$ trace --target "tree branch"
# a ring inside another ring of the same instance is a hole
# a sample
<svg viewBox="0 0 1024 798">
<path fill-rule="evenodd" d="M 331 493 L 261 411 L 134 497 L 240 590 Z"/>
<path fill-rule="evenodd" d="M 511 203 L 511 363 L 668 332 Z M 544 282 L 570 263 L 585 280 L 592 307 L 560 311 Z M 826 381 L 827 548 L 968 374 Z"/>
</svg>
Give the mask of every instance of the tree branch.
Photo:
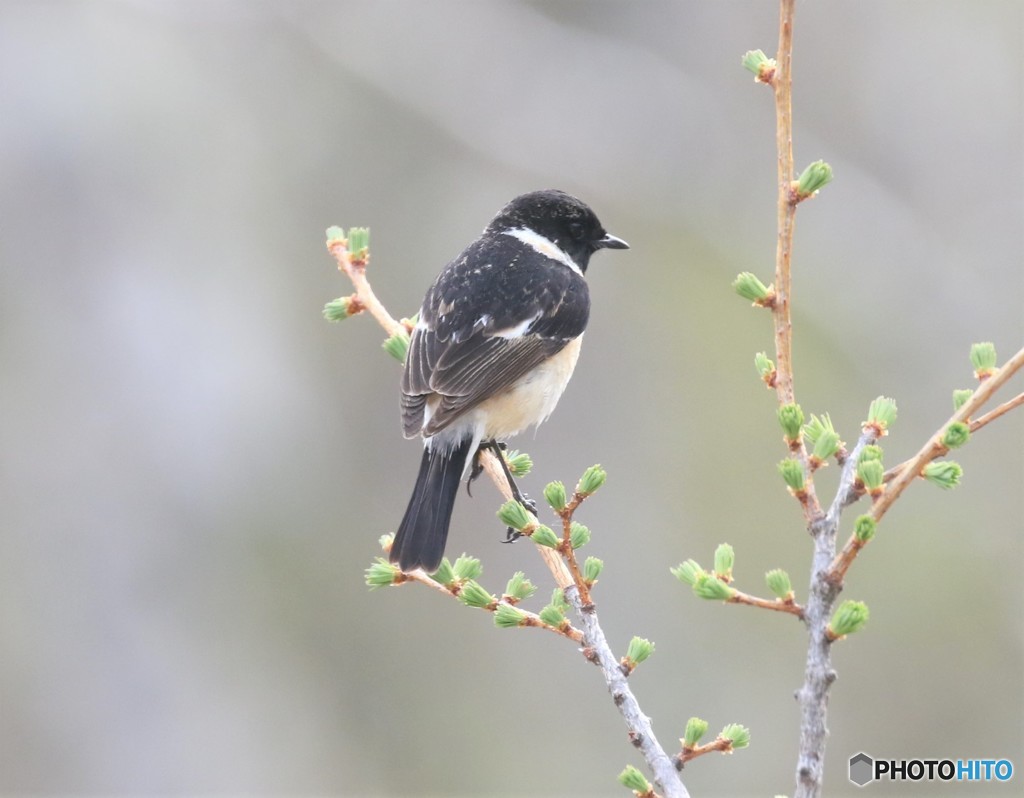
<svg viewBox="0 0 1024 798">
<path fill-rule="evenodd" d="M 947 427 L 954 422 L 963 422 L 983 406 L 999 387 L 1024 366 L 1024 347 L 991 376 L 984 380 L 979 387 L 963 405 L 929 439 L 915 456 L 909 460 L 904 468 L 887 487 L 882 496 L 872 507 L 871 514 L 876 521 L 880 520 L 899 496 L 920 473 L 924 466 L 948 450 L 942 445 L 942 438 Z M 1007 411 L 1001 410 L 1000 415 Z"/>
<path fill-rule="evenodd" d="M 813 529 L 814 549 L 810 587 L 804 617 L 808 630 L 808 647 L 803 684 L 796 694 L 801 710 L 800 740 L 796 776 L 796 797 L 809 798 L 820 795 L 824 770 L 824 757 L 827 738 L 827 714 L 828 692 L 836 676 L 831 664 L 831 644 L 827 635 L 828 625 L 841 587 L 829 579 L 829 568 L 834 555 L 841 512 L 854 488 L 857 461 L 864 447 L 875 442 L 877 434 L 873 427 L 863 432 L 854 448 L 845 459 L 836 494 L 827 514 Z"/>
<path fill-rule="evenodd" d="M 881 496 L 872 506 L 870 514 L 875 521 L 879 521 L 899 496 L 920 473 L 926 464 L 948 453 L 949 449 L 942 442 L 946 430 L 952 423 L 969 421 L 971 415 L 981 408 L 994 392 L 1024 366 L 1024 347 L 996 372 L 984 380 L 979 388 L 928 440 L 914 457 L 892 470 L 893 476 Z M 851 535 L 841 551 L 834 559 L 829 568 L 829 579 L 836 584 L 841 584 L 848 570 L 865 544 L 858 540 L 855 535 Z M 1024 404 L 1024 394 L 1020 394 L 969 424 L 969 428 L 974 432 L 1018 406 Z M 857 498 L 859 494 L 849 489 L 839 510 Z"/>
<path fill-rule="evenodd" d="M 774 92 L 776 116 L 777 174 L 777 243 L 773 301 L 770 306 L 773 320 L 776 360 L 774 384 L 779 406 L 795 403 L 795 393 L 792 354 L 791 283 L 792 250 L 798 199 L 793 190 L 795 170 L 793 152 L 792 103 L 792 65 L 793 21 L 795 0 L 780 0 L 779 39 L 775 70 L 770 82 Z M 806 447 L 801 437 L 792 448 L 792 453 L 800 463 L 805 475 L 805 488 L 800 497 L 806 522 L 810 526 L 822 515 Z"/>
<path fill-rule="evenodd" d="M 625 721 L 630 742 L 641 752 L 651 771 L 655 783 L 666 798 L 688 798 L 689 794 L 683 784 L 673 763 L 656 738 L 649 718 L 642 712 L 616 657 L 612 653 L 593 609 L 586 610 L 574 585 L 565 590 L 566 598 L 574 608 L 584 632 L 585 656 L 600 666 L 613 701 Z"/>
</svg>

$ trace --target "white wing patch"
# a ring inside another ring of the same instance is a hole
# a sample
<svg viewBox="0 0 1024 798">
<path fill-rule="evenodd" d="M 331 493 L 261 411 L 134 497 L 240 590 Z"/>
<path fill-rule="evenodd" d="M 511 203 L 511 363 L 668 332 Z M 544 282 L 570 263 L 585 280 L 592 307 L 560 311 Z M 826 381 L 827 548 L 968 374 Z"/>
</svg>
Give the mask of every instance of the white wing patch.
<svg viewBox="0 0 1024 798">
<path fill-rule="evenodd" d="M 505 231 L 505 234 L 516 238 L 529 246 L 537 252 L 553 260 L 560 262 L 582 276 L 582 272 L 578 266 L 567 253 L 546 237 L 528 228 L 516 228 Z"/>
<path fill-rule="evenodd" d="M 523 336 L 529 329 L 540 317 L 542 313 L 538 312 L 529 318 L 512 327 L 501 330 L 494 331 L 491 335 L 493 337 L 498 337 L 506 339 L 513 339 Z"/>
</svg>

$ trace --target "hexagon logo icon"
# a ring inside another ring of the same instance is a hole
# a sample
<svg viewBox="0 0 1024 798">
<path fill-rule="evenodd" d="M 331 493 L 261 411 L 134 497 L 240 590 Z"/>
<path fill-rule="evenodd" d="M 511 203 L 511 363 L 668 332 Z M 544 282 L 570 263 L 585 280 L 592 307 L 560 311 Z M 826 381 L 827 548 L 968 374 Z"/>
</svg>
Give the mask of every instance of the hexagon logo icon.
<svg viewBox="0 0 1024 798">
<path fill-rule="evenodd" d="M 861 752 L 849 758 L 849 780 L 860 788 L 865 786 L 874 780 L 873 771 L 873 759 L 865 753 Z"/>
</svg>

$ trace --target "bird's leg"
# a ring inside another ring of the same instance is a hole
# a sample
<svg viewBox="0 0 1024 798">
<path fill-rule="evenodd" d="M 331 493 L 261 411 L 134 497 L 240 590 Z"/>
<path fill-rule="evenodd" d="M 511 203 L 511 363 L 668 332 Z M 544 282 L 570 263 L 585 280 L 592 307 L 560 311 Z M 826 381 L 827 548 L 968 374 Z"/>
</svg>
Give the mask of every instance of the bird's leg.
<svg viewBox="0 0 1024 798">
<path fill-rule="evenodd" d="M 494 440 L 490 440 L 480 445 L 478 452 L 485 449 L 489 449 L 493 452 L 501 466 L 514 500 L 518 501 L 537 518 L 537 504 L 520 491 L 502 452 L 507 448 L 505 444 Z M 519 538 L 522 533 L 508 526 L 505 542 L 512 542 Z"/>
<path fill-rule="evenodd" d="M 466 483 L 467 494 L 472 498 L 471 488 L 471 484 L 483 473 L 484 469 L 480 459 L 481 453 L 485 446 L 479 446 L 473 456 L 472 467 Z"/>
</svg>

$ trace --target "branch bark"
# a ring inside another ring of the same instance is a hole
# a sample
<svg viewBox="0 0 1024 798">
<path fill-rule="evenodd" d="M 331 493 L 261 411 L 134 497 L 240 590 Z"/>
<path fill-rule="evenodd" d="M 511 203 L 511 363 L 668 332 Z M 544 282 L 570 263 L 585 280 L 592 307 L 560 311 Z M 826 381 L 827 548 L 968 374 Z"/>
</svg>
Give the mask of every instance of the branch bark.
<svg viewBox="0 0 1024 798">
<path fill-rule="evenodd" d="M 828 692 L 836 677 L 831 662 L 831 645 L 826 632 L 841 587 L 830 579 L 831 562 L 835 554 L 837 534 L 842 510 L 854 489 L 857 461 L 864 447 L 875 442 L 877 434 L 871 430 L 863 433 L 844 463 L 837 492 L 827 514 L 812 529 L 814 548 L 809 596 L 803 615 L 808 629 L 808 646 L 803 686 L 796 692 L 801 711 L 800 739 L 796 775 L 796 798 L 815 798 L 821 794 L 825 751 L 828 733 L 827 724 Z"/>
</svg>

